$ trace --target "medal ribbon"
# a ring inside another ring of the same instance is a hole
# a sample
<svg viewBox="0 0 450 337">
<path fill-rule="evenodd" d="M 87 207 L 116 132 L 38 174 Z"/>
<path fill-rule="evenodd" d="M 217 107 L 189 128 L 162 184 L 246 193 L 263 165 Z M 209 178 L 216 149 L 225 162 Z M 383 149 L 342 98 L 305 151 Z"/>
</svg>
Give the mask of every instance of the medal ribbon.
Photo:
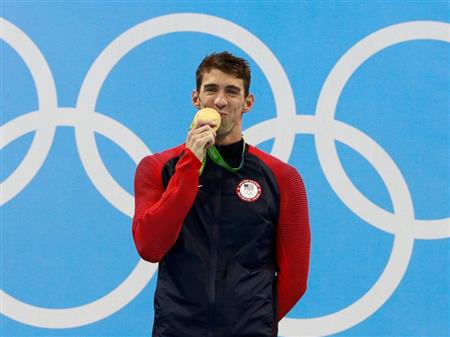
<svg viewBox="0 0 450 337">
<path fill-rule="evenodd" d="M 223 158 L 220 153 L 214 145 L 208 148 L 206 152 L 207 152 L 207 156 L 206 154 L 203 160 L 201 167 L 199 171 L 199 175 L 201 175 L 202 174 L 206 163 L 207 157 L 208 156 L 210 157 L 213 162 L 219 166 L 224 168 L 229 171 L 233 173 L 239 171 L 237 170 L 241 169 L 244 163 L 245 148 L 246 142 L 245 144 L 245 140 L 243 137 L 243 143 L 242 154 L 240 163 L 238 167 L 231 167 Z"/>
</svg>

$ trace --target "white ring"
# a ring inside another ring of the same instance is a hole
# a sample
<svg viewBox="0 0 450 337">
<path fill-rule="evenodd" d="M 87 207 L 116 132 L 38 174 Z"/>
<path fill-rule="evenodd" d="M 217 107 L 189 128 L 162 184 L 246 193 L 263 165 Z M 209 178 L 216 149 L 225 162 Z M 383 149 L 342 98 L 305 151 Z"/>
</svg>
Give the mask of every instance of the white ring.
<svg viewBox="0 0 450 337">
<path fill-rule="evenodd" d="M 54 81 L 50 70 L 44 57 L 38 48 L 28 36 L 14 25 L 8 21 L 0 17 L 0 25 L 2 29 L 1 38 L 7 43 L 20 55 L 30 72 L 36 86 L 39 110 L 41 110 L 39 127 L 35 128 L 36 132 L 31 145 L 24 158 L 18 166 L 0 185 L 1 192 L 0 205 L 5 204 L 13 198 L 31 181 L 45 161 L 52 144 L 55 132 L 55 126 L 49 121 L 52 114 L 54 114 L 57 107 L 57 96 Z M 0 150 L 6 145 L 5 140 L 8 136 L 1 125 L 0 130 L 1 137 Z"/>
<path fill-rule="evenodd" d="M 71 328 L 89 324 L 109 316 L 126 305 L 142 291 L 156 270 L 157 265 L 140 260 L 128 277 L 115 289 L 101 298 L 88 304 L 64 309 L 52 309 L 35 306 L 19 301 L 4 291 L 0 290 L 2 301 L 1 311 L 5 316 L 29 325 L 47 328 Z M 137 136 L 124 126 L 107 116 L 95 113 L 91 114 L 78 114 L 78 110 L 71 108 L 60 108 L 51 125 L 66 126 L 71 126 L 76 128 L 83 127 L 87 124 L 96 125 L 96 131 L 114 142 L 126 151 L 137 164 L 144 155 L 151 153 Z M 5 146 L 11 141 L 35 130 L 36 126 L 40 124 L 42 113 L 35 111 L 21 116 L 4 125 L 4 131 L 7 136 Z M 121 207 L 128 212 L 128 216 L 132 217 L 134 201 L 131 197 L 122 201 Z"/>
<path fill-rule="evenodd" d="M 275 56 L 258 38 L 243 28 L 229 21 L 213 16 L 189 13 L 190 14 L 173 14 L 150 19 L 135 26 L 122 34 L 105 48 L 92 65 L 83 82 L 77 102 L 77 107 L 86 113 L 95 111 L 97 97 L 106 78 L 116 64 L 130 51 L 142 43 L 156 37 L 171 33 L 193 31 L 217 36 L 234 44 L 247 52 L 260 67 L 267 79 L 273 91 L 277 113 L 280 118 L 295 116 L 296 112 L 294 96 L 286 74 Z M 121 200 L 127 198 L 128 194 L 113 178 L 104 165 L 98 151 L 93 131 L 92 128 L 76 128 L 76 135 L 77 146 L 84 168 L 97 190 L 114 206 L 123 212 L 119 205 Z M 295 135 L 285 133 L 280 129 L 275 140 L 274 149 L 282 159 L 287 160 L 294 144 Z"/>
<path fill-rule="evenodd" d="M 329 128 L 332 137 L 352 148 L 369 161 L 378 172 L 386 185 L 393 202 L 398 228 L 396 228 L 393 248 L 385 269 L 370 290 L 354 303 L 339 311 L 322 317 L 303 319 L 284 318 L 279 324 L 279 333 L 284 336 L 292 336 L 307 335 L 322 336 L 336 333 L 351 327 L 367 318 L 386 302 L 398 286 L 406 270 L 412 253 L 414 240 L 408 227 L 414 217 L 412 202 L 409 192 L 400 172 L 394 163 L 383 149 L 365 134 L 350 126 L 338 121 L 333 121 L 333 127 Z M 323 126 L 323 121 L 314 116 L 298 116 L 286 124 L 282 124 L 275 119 L 265 121 L 246 130 L 246 137 L 257 144 L 270 139 L 270 130 L 284 125 L 286 132 L 317 134 Z"/>
<path fill-rule="evenodd" d="M 332 133 L 333 121 L 338 100 L 343 89 L 349 78 L 363 62 L 383 49 L 401 42 L 423 39 L 450 42 L 450 25 L 446 23 L 426 21 L 418 21 L 394 25 L 380 30 L 364 38 L 345 53 L 330 72 L 322 88 L 317 104 L 316 115 L 323 125 L 315 134 L 316 147 L 320 163 L 323 171 L 332 188 L 346 206 L 365 221 L 374 225 L 381 229 L 394 234 L 393 226 L 397 220 L 391 213 L 381 208 L 366 198 L 353 184 L 345 172 L 338 157 Z M 418 220 L 411 218 L 414 236 L 419 239 L 435 239 L 446 238 L 450 236 L 450 229 L 449 218 L 434 220 Z"/>
</svg>

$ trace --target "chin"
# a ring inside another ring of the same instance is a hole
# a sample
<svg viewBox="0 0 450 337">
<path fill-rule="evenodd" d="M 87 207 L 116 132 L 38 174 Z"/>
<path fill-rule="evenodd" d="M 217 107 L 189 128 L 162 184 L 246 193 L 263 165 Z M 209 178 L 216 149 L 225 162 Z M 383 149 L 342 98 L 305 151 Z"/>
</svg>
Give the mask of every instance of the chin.
<svg viewBox="0 0 450 337">
<path fill-rule="evenodd" d="M 224 138 L 229 135 L 230 132 L 228 131 L 229 132 L 218 130 L 217 134 L 217 138 L 223 139 Z"/>
</svg>

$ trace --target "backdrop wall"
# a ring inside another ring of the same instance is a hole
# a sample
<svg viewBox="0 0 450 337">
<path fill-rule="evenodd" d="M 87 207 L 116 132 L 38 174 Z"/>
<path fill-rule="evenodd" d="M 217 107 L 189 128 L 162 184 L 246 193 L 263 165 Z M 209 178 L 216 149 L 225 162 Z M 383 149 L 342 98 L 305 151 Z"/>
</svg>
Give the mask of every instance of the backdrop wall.
<svg viewBox="0 0 450 337">
<path fill-rule="evenodd" d="M 157 265 L 139 260 L 131 235 L 134 169 L 143 156 L 183 143 L 195 110 L 190 103 L 196 67 L 202 58 L 213 51 L 228 50 L 249 59 L 253 70 L 252 90 L 257 100 L 253 110 L 243 117 L 246 140 L 299 168 L 308 191 L 312 233 L 311 271 L 307 293 L 280 324 L 280 336 L 450 336 L 449 203 L 449 2 L 240 2 L 18 2 L 3 1 L 1 17 L 1 165 L 2 171 L 1 248 L 1 336 L 150 336 Z"/>
</svg>

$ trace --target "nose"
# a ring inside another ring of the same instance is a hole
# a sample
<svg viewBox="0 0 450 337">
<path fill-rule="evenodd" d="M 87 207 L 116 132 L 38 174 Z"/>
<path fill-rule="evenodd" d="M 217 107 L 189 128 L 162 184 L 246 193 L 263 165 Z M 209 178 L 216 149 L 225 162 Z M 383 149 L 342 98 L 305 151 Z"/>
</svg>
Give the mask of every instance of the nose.
<svg viewBox="0 0 450 337">
<path fill-rule="evenodd" d="M 217 94 L 216 98 L 215 96 L 214 104 L 215 104 L 217 108 L 221 109 L 225 107 L 227 105 L 227 101 L 225 96 L 223 92 L 219 91 Z"/>
</svg>

